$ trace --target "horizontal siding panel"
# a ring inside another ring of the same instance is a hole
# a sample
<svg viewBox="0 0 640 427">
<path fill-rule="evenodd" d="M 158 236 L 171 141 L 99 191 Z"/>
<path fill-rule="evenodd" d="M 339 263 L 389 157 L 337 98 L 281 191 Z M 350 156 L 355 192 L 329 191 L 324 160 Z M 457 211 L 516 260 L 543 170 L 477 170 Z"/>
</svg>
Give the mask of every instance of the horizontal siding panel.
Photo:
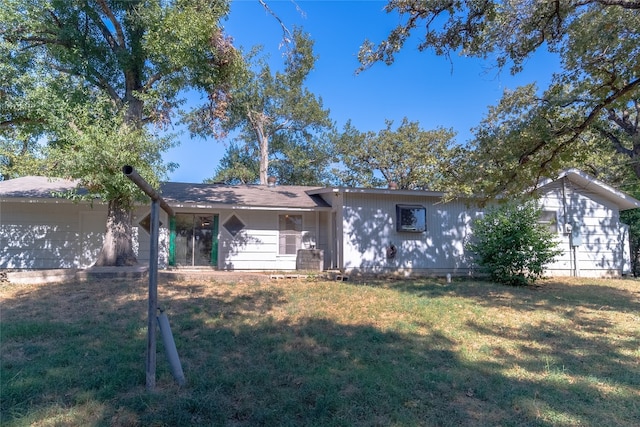
<svg viewBox="0 0 640 427">
<path fill-rule="evenodd" d="M 482 209 L 456 201 L 443 204 L 434 198 L 400 195 L 392 200 L 386 195 L 366 195 L 347 193 L 344 200 L 344 259 L 343 264 L 346 269 L 389 271 L 462 271 L 473 267 L 470 254 L 465 253 L 465 244 L 471 237 L 473 218 L 480 216 Z M 620 226 L 617 208 L 594 194 L 583 195 L 571 188 L 567 190 L 567 198 L 575 207 L 566 211 L 567 222 L 578 224 L 582 240 L 581 245 L 574 249 L 578 259 L 578 269 L 587 267 L 605 272 L 622 263 L 622 243 L 620 239 Z M 541 205 L 542 209 L 556 212 L 558 220 L 557 239 L 562 252 L 549 267 L 550 273 L 571 272 L 574 265 L 574 250 L 570 244 L 570 236 L 562 232 L 565 228 L 565 215 L 561 188 L 557 187 L 548 192 Z M 400 233 L 395 230 L 395 204 L 413 204 L 425 206 L 426 215 L 426 231 L 422 233 Z M 390 260 L 386 258 L 386 248 L 393 244 L 397 249 L 396 259 Z"/>
<path fill-rule="evenodd" d="M 464 252 L 464 245 L 469 235 L 472 218 L 476 216 L 479 210 L 469 207 L 461 202 L 439 203 L 439 199 L 423 197 L 400 196 L 391 200 L 385 197 L 364 197 L 348 193 L 344 214 L 345 251 L 344 268 L 377 269 L 397 269 L 404 268 L 416 270 L 423 269 L 451 270 L 469 267 L 468 258 Z M 426 231 L 422 233 L 396 232 L 396 204 L 414 204 L 424 206 L 426 214 Z M 397 248 L 396 259 L 387 260 L 387 248 L 392 245 Z"/>
</svg>

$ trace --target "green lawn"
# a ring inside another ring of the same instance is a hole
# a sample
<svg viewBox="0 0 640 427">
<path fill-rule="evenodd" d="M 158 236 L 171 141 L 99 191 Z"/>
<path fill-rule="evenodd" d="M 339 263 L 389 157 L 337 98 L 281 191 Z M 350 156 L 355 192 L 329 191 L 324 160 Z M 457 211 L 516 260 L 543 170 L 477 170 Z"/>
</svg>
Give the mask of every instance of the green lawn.
<svg viewBox="0 0 640 427">
<path fill-rule="evenodd" d="M 168 314 L 188 384 L 180 389 L 173 379 L 160 342 L 158 346 L 157 387 L 152 393 L 145 390 L 147 281 L 102 281 L 24 286 L 0 284 L 1 426 L 165 426 L 238 425 L 381 426 L 447 425 L 640 426 L 640 282 L 633 280 L 559 280 L 542 282 L 540 287 L 517 288 L 464 280 L 448 284 L 434 279 L 345 282 L 286 280 L 263 283 L 220 283 L 204 279 L 200 281 L 160 283 L 159 302 Z"/>
</svg>

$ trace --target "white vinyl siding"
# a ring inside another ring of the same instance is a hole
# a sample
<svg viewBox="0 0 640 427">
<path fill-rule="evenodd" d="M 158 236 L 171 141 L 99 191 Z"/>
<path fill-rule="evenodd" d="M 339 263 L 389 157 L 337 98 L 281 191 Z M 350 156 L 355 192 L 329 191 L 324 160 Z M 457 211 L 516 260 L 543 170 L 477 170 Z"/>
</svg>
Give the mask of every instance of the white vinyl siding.
<svg viewBox="0 0 640 427">
<path fill-rule="evenodd" d="M 225 210 L 220 212 L 220 220 L 222 224 L 234 213 L 245 225 L 244 229 L 234 237 L 221 227 L 218 265 L 220 269 L 229 270 L 296 270 L 296 250 L 304 247 L 308 240 L 311 246 L 319 233 L 322 238 L 321 243 L 325 245 L 326 238 L 322 232 L 326 224 L 318 224 L 318 219 L 328 221 L 328 215 L 321 216 L 314 212 L 289 213 L 300 218 L 301 230 L 281 235 L 280 229 L 280 217 L 286 215 L 286 212 L 251 210 L 237 211 Z M 289 254 L 280 252 L 282 247 L 286 248 L 282 251 L 293 251 L 295 243 L 295 252 Z M 282 237 L 298 235 L 294 238 Z"/>
<path fill-rule="evenodd" d="M 87 204 L 77 204 L 66 201 L 45 203 L 40 202 L 28 203 L 3 201 L 0 214 L 0 268 L 17 269 L 48 269 L 88 267 L 94 262 L 102 243 L 106 222 L 106 209 L 104 205 L 95 204 L 93 209 Z"/>
<path fill-rule="evenodd" d="M 346 193 L 344 199 L 342 228 L 343 232 L 343 263 L 341 267 L 347 270 L 379 273 L 401 271 L 408 271 L 427 274 L 468 273 L 471 266 L 464 252 L 464 245 L 470 233 L 470 223 L 479 210 L 462 202 L 442 203 L 440 199 L 435 197 L 400 195 L 391 198 L 388 194 L 364 194 Z M 420 205 L 425 207 L 426 231 L 418 233 L 396 232 L 396 204 Z M 396 256 L 392 259 L 387 259 L 387 249 L 391 244 L 397 248 Z"/>
<path fill-rule="evenodd" d="M 558 214 L 558 235 L 559 247 L 564 252 L 546 269 L 549 276 L 574 276 L 589 277 L 618 276 L 624 273 L 628 264 L 625 257 L 628 252 L 629 243 L 622 224 L 619 219 L 618 207 L 594 193 L 574 185 L 569 181 L 565 182 L 563 191 L 562 182 L 558 181 L 548 188 L 541 199 L 543 210 L 556 210 Z M 570 225 L 571 231 L 579 237 L 579 245 L 572 244 L 572 237 L 566 225 Z"/>
</svg>

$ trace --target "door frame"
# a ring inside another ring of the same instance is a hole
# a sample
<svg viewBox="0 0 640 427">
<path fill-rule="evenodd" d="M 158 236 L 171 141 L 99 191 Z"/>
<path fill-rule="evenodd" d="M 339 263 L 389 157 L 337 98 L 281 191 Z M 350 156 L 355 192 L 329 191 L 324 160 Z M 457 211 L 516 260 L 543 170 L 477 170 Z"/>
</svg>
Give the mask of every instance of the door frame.
<svg viewBox="0 0 640 427">
<path fill-rule="evenodd" d="M 176 253 L 176 216 L 181 215 L 195 217 L 204 213 L 200 212 L 181 212 L 169 218 L 169 256 L 168 258 L 169 266 L 176 267 L 176 261 L 175 257 Z M 212 241 L 209 266 L 218 269 L 219 239 L 219 213 L 206 213 L 212 216 L 211 229 L 211 235 Z M 189 267 L 195 267 L 193 264 Z"/>
</svg>

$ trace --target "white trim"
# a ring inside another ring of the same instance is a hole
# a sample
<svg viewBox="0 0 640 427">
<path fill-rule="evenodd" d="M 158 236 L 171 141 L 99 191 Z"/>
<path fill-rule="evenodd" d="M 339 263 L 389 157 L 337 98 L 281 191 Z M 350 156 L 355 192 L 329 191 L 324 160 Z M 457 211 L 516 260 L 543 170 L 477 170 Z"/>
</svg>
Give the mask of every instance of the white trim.
<svg viewBox="0 0 640 427">
<path fill-rule="evenodd" d="M 555 179 L 546 179 L 540 182 L 536 188 L 537 191 L 559 180 L 566 178 L 573 183 L 585 190 L 591 191 L 611 201 L 617 205 L 620 210 L 624 210 L 640 208 L 640 200 L 636 199 L 625 193 L 616 189 L 597 179 L 577 169 L 573 168 L 561 172 L 559 176 Z"/>
</svg>

